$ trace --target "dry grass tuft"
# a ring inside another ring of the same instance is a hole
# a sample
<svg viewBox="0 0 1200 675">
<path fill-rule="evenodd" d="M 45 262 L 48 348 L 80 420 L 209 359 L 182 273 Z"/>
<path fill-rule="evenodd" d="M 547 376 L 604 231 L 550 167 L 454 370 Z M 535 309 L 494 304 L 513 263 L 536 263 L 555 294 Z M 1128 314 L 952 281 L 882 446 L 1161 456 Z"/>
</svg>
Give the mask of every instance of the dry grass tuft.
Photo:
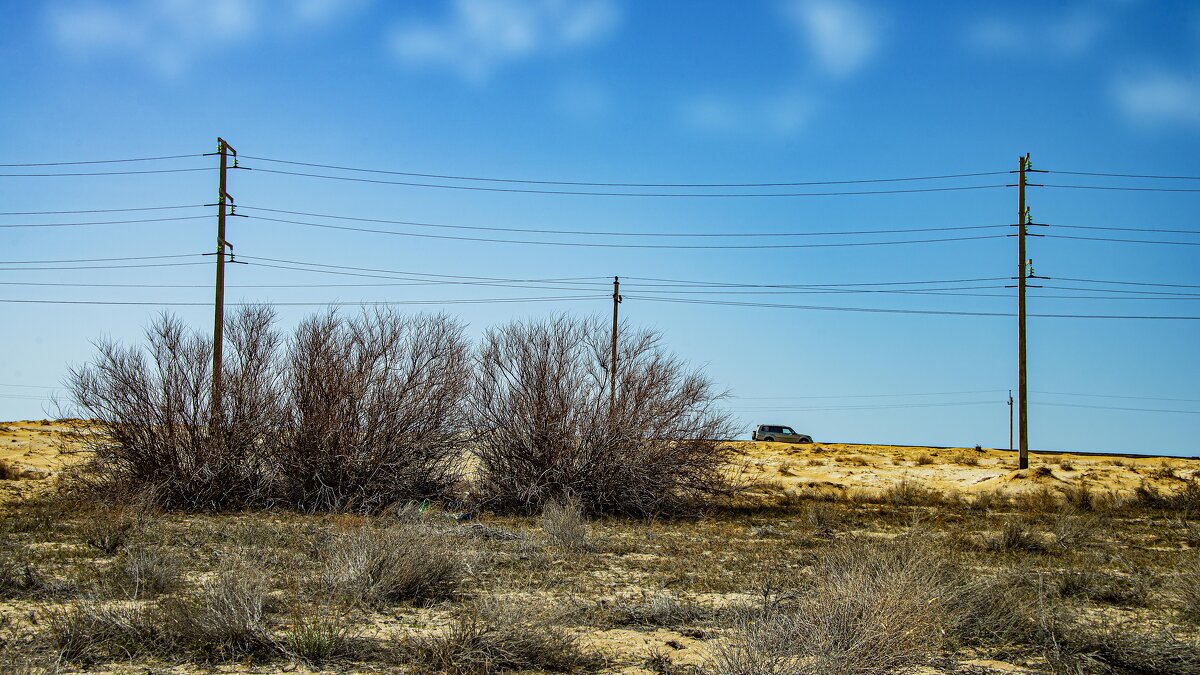
<svg viewBox="0 0 1200 675">
<path fill-rule="evenodd" d="M 20 477 L 20 471 L 6 460 L 0 458 L 0 480 L 18 480 Z"/>
<path fill-rule="evenodd" d="M 347 600 L 377 606 L 399 601 L 427 603 L 452 597 L 466 571 L 462 551 L 454 549 L 443 535 L 423 526 L 402 524 L 384 528 L 365 526 L 339 534 L 329 543 L 321 574 L 321 581 L 332 595 Z"/>
<path fill-rule="evenodd" d="M 356 634 L 348 608 L 332 598 L 296 598 L 290 607 L 290 623 L 284 631 L 283 649 L 290 657 L 312 665 L 319 665 L 330 659 L 349 654 L 352 641 Z"/>
<path fill-rule="evenodd" d="M 983 542 L 986 549 L 995 552 L 1043 552 L 1047 550 L 1046 542 L 1043 536 L 1028 519 L 1020 516 L 1011 516 L 1004 519 L 999 530 L 985 535 Z"/>
<path fill-rule="evenodd" d="M 699 605 L 694 602 L 681 599 L 667 591 L 652 593 L 644 593 L 637 599 L 618 598 L 611 604 L 611 623 L 620 626 L 632 626 L 652 628 L 674 628 L 691 625 L 712 619 L 716 614 L 714 609 Z"/>
<path fill-rule="evenodd" d="M 856 540 L 834 547 L 817 565 L 811 586 L 797 593 L 793 601 L 771 605 L 738 618 L 731 641 L 716 646 L 711 670 L 721 673 L 892 673 L 921 665 L 936 654 L 954 624 L 949 605 L 962 578 L 924 545 L 912 540 L 882 544 Z"/>
<path fill-rule="evenodd" d="M 221 661 L 248 655 L 269 653 L 274 650 L 274 642 L 267 628 L 266 618 L 269 607 L 267 575 L 264 571 L 243 565 L 231 565 L 218 571 L 214 578 L 204 583 L 196 597 L 169 598 L 160 605 L 157 614 L 172 643 L 178 648 L 210 660 Z"/>
<path fill-rule="evenodd" d="M 179 586 L 183 576 L 182 562 L 177 554 L 158 548 L 153 548 L 141 545 L 132 545 L 121 550 L 109 568 L 110 579 L 127 597 L 134 598 L 150 597 L 173 591 Z"/>
<path fill-rule="evenodd" d="M 927 453 L 922 453 L 915 458 L 915 464 L 923 466 L 932 464 L 936 461 L 934 457 Z"/>
<path fill-rule="evenodd" d="M 579 502 L 573 499 L 568 499 L 561 502 L 553 499 L 544 506 L 541 518 L 541 527 L 550 544 L 569 554 L 581 554 L 590 550 L 588 527 Z"/>
<path fill-rule="evenodd" d="M 405 649 L 412 664 L 422 672 L 469 673 L 488 673 L 514 671 L 573 672 L 591 664 L 592 658 L 582 652 L 574 636 L 549 622 L 528 603 L 520 600 L 489 597 L 472 602 L 461 609 L 445 633 L 433 637 L 411 638 Z"/>
</svg>

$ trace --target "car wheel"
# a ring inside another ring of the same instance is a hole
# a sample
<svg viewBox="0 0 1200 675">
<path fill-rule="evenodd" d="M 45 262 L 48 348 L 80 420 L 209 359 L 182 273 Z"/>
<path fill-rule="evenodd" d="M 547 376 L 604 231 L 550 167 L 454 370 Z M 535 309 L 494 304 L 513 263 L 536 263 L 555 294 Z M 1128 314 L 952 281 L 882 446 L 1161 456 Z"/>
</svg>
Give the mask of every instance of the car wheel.
<svg viewBox="0 0 1200 675">
<path fill-rule="evenodd" d="M 763 439 L 763 440 L 767 442 L 774 442 L 775 439 L 772 437 L 767 437 Z"/>
</svg>

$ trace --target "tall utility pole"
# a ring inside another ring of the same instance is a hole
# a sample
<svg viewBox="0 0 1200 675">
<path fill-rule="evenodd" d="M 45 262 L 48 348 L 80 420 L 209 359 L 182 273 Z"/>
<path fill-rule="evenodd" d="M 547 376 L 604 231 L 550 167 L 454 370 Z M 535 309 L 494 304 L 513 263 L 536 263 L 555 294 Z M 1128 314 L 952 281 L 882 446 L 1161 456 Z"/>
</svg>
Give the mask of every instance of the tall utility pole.
<svg viewBox="0 0 1200 675">
<path fill-rule="evenodd" d="M 1031 156 L 1027 154 L 1019 159 L 1019 185 L 1018 255 L 1019 260 L 1018 295 L 1018 320 L 1019 328 L 1018 345 L 1019 379 L 1018 383 L 1019 417 L 1019 469 L 1028 469 L 1027 373 L 1026 348 L 1026 283 L 1027 273 L 1026 250 L 1027 219 L 1026 200 L 1026 173 Z"/>
<path fill-rule="evenodd" d="M 614 276 L 613 289 L 613 297 L 612 339 L 611 348 L 610 373 L 610 420 L 615 420 L 617 379 L 617 350 L 618 328 L 618 306 L 622 300 L 619 291 L 619 277 Z"/>
<path fill-rule="evenodd" d="M 232 199 L 227 192 L 228 157 L 231 152 L 234 156 L 236 165 L 236 151 L 223 138 L 217 137 L 220 162 L 218 202 L 218 220 L 216 260 L 215 303 L 211 408 L 212 426 L 217 427 L 221 420 L 222 403 L 223 337 L 224 311 L 224 281 L 226 250 L 226 205 Z"/>
</svg>

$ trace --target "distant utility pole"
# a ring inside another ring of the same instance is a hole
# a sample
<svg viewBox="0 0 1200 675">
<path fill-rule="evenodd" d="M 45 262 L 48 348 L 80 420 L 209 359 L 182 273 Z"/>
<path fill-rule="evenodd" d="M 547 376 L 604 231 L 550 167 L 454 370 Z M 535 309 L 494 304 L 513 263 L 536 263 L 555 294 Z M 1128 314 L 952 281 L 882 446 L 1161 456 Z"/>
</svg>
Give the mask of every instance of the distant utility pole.
<svg viewBox="0 0 1200 675">
<path fill-rule="evenodd" d="M 224 279 L 226 256 L 226 204 L 233 201 L 227 192 L 228 157 L 230 153 L 234 154 L 236 167 L 236 151 L 223 138 L 217 137 L 220 162 L 218 202 L 218 220 L 216 262 L 214 333 L 211 405 L 211 423 L 215 429 L 221 421 L 222 402 L 223 338 L 224 310 Z"/>
<path fill-rule="evenodd" d="M 613 289 L 613 308 L 610 371 L 610 421 L 615 419 L 616 405 L 617 371 L 617 350 L 618 328 L 618 305 L 623 301 L 619 291 L 619 277 L 614 276 Z"/>
<path fill-rule="evenodd" d="M 1018 387 L 1019 411 L 1019 469 L 1028 469 L 1027 365 L 1026 352 L 1027 348 L 1026 331 L 1026 285 L 1027 271 L 1026 248 L 1027 221 L 1028 215 L 1026 207 L 1026 173 L 1030 163 L 1030 154 L 1019 158 L 1019 206 L 1018 239 L 1019 272 L 1018 283 L 1018 322 L 1019 326 L 1018 347 L 1019 376 Z"/>
</svg>

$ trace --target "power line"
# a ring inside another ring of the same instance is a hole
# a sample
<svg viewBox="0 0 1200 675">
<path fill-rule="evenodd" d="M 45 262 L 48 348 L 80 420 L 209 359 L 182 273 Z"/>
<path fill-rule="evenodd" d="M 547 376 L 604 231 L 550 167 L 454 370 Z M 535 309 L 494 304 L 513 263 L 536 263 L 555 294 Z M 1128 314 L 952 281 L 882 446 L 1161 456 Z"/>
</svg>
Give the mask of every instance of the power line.
<svg viewBox="0 0 1200 675">
<path fill-rule="evenodd" d="M 939 227 L 811 232 L 731 232 L 721 233 L 618 231 L 570 230 L 453 225 L 411 221 L 345 216 L 240 205 L 239 209 L 359 222 L 461 230 L 572 235 L 644 237 L 714 237 L 719 238 L 732 237 L 779 237 L 820 236 L 957 231 L 1003 228 L 1008 225 L 949 226 Z M 394 233 L 386 230 L 360 229 L 356 231 Z M 294 223 L 298 221 L 276 220 L 282 222 Z"/>
<path fill-rule="evenodd" d="M 1182 402 L 1200 402 L 1200 399 L 1173 398 L 1133 396 L 1111 395 L 1088 393 L 1055 392 L 1049 391 L 1033 391 L 1032 393 L 1047 395 L 1056 395 L 1085 397 L 1136 400 L 1159 401 Z"/>
<path fill-rule="evenodd" d="M 253 302 L 225 303 L 225 306 L 360 306 L 365 307 L 399 305 L 437 305 L 505 303 L 543 302 L 607 299 L 609 295 L 579 295 L 575 296 L 546 296 L 435 300 L 350 301 L 292 302 L 275 302 L 271 301 Z M 61 300 L 0 299 L 0 303 L 87 305 L 140 306 L 193 306 L 212 307 L 212 302 L 175 302 L 129 301 Z"/>
<path fill-rule="evenodd" d="M 442 279 L 456 279 L 480 281 L 489 281 L 533 283 L 550 282 L 573 282 L 592 281 L 610 278 L 606 276 L 549 278 L 537 279 L 514 279 L 412 272 L 408 271 L 335 265 L 311 262 L 253 256 L 241 256 L 245 260 L 264 261 L 297 265 L 302 265 L 360 272 L 371 272 L 422 277 L 432 277 Z M 322 270 L 304 270 L 316 272 Z"/>
<path fill-rule="evenodd" d="M 1078 236 L 1070 235 L 1047 234 L 1042 236 L 1058 239 L 1080 240 L 1093 241 L 1123 243 L 1153 244 L 1170 245 L 1195 246 L 1200 245 L 1200 241 L 1172 241 L 1132 239 Z"/>
<path fill-rule="evenodd" d="M 1164 409 L 1154 409 L 1123 407 L 1109 406 L 1102 406 L 1078 404 L 1043 402 L 1035 402 L 1035 405 L 1044 406 L 1063 407 L 1089 409 L 1124 411 L 1147 412 L 1167 413 L 1190 414 L 1200 414 L 1200 411 Z"/>
<path fill-rule="evenodd" d="M 176 254 L 172 255 L 141 256 L 123 257 L 98 258 L 76 259 L 65 259 L 49 260 L 45 259 L 37 260 L 0 260 L 0 264 L 37 264 L 60 263 L 106 262 L 120 261 L 149 260 L 196 257 L 206 254 Z"/>
<path fill-rule="evenodd" d="M 125 163 L 168 160 L 203 157 L 205 153 L 197 153 L 193 154 L 185 154 L 164 156 L 98 160 L 80 161 L 50 162 L 26 163 L 14 163 L 0 164 L 0 167 L 12 168 L 21 167 L 88 165 L 119 163 Z"/>
<path fill-rule="evenodd" d="M 164 218 L 135 219 L 87 222 L 32 223 L 10 224 L 0 224 L 0 228 L 48 228 L 105 225 L 179 221 L 211 218 L 211 215 L 200 215 L 196 216 L 184 216 Z"/>
<path fill-rule="evenodd" d="M 119 269 L 152 268 L 207 265 L 211 263 L 202 261 L 200 262 L 160 263 L 121 265 L 109 265 L 75 266 L 65 267 L 61 266 L 45 267 L 6 267 L 0 268 L 0 271 L 57 271 L 74 270 Z"/>
<path fill-rule="evenodd" d="M 1200 230 L 1186 229 L 1146 228 L 1120 227 L 1098 226 L 1064 225 L 1050 225 L 1043 223 L 1038 223 L 1035 225 L 1046 225 L 1058 229 L 1075 229 L 1088 230 L 1111 231 L 1144 232 L 1174 233 L 1195 234 L 1200 234 Z"/>
<path fill-rule="evenodd" d="M 403 181 L 395 181 L 290 171 L 242 166 L 241 169 L 270 174 L 364 183 L 440 189 L 510 193 L 614 197 L 665 197 L 686 198 L 690 197 L 711 198 L 850 196 L 855 195 L 872 195 L 941 192 L 1006 188 L 1007 184 L 992 184 L 972 186 L 958 186 L 865 191 L 815 192 L 733 193 L 677 193 L 633 192 L 605 192 L 492 187 L 461 185 L 451 185 Z"/>
<path fill-rule="evenodd" d="M 1005 405 L 1004 401 L 944 402 L 938 403 L 911 403 L 867 405 L 831 406 L 781 407 L 764 407 L 730 408 L 730 410 L 742 412 L 753 411 L 819 411 L 823 412 L 863 410 L 901 409 L 972 406 L 985 405 L 994 406 Z"/>
<path fill-rule="evenodd" d="M 815 306 L 734 301 L 704 300 L 625 295 L 624 298 L 658 302 L 734 306 L 825 311 L 930 315 L 996 317 L 1013 317 L 1013 313 L 994 312 L 927 310 L 888 308 L 874 308 Z M 1031 314 L 1027 316 L 1042 318 L 1160 320 L 1200 320 L 1200 316 L 1083 315 L 1067 314 Z"/>
<path fill-rule="evenodd" d="M 1138 178 L 1149 179 L 1178 180 L 1200 180 L 1200 176 L 1174 176 L 1119 173 L 1085 172 L 1075 171 L 1049 170 L 1043 170 L 1042 173 L 1069 175 L 1106 177 Z"/>
<path fill-rule="evenodd" d="M 162 206 L 150 207 L 124 208 L 102 209 L 72 210 L 40 211 L 10 212 L 0 212 L 0 216 L 50 215 L 107 213 L 148 211 L 161 210 L 185 209 L 205 207 L 209 205 L 203 204 L 195 204 L 191 205 Z"/>
<path fill-rule="evenodd" d="M 103 172 L 78 172 L 56 173 L 0 173 L 0 177 L 69 177 L 102 176 L 137 175 L 179 173 L 216 170 L 214 166 L 193 168 L 160 169 L 154 170 L 138 170 Z"/>
<path fill-rule="evenodd" d="M 561 185 L 585 187 L 632 187 L 655 188 L 719 188 L 786 187 L 901 182 L 949 179 L 1003 175 L 1013 173 L 1009 171 L 995 171 L 910 177 L 794 182 L 706 183 L 648 183 L 626 182 L 594 182 L 505 178 L 406 172 L 304 162 L 248 155 L 244 158 L 281 164 L 367 173 L 447 180 L 543 185 Z"/>
<path fill-rule="evenodd" d="M 753 284 L 655 278 L 637 277 L 623 277 L 632 280 L 663 282 L 674 285 L 695 286 L 728 287 L 781 288 L 813 288 L 836 287 L 879 286 L 964 283 L 970 283 L 992 281 L 1009 281 L 1010 277 L 1002 277 L 908 281 L 876 282 L 845 283 L 829 284 Z"/>
<path fill-rule="evenodd" d="M 404 232 L 397 231 L 334 225 L 294 220 L 252 216 L 258 220 L 328 229 L 398 236 L 461 241 L 569 247 L 652 249 L 758 250 L 769 249 L 820 248 L 935 243 L 1004 238 L 1007 235 L 987 235 L 870 242 L 845 242 L 806 244 L 720 245 L 665 244 L 625 244 L 582 242 L 560 242 L 537 240 L 520 240 Z"/>
<path fill-rule="evenodd" d="M 1031 187 L 1039 187 L 1063 189 L 1097 190 L 1108 191 L 1162 192 L 1189 193 L 1200 192 L 1200 188 L 1165 188 L 1143 187 L 1121 186 L 1103 186 L 1081 185 L 1057 184 L 1039 184 Z"/>
<path fill-rule="evenodd" d="M 1200 285 L 1186 284 L 1176 284 L 1156 282 L 1142 282 L 1115 280 L 1100 280 L 1076 278 L 1058 277 L 1054 277 L 1053 280 L 1070 281 L 1084 283 L 1106 284 L 1119 285 L 1130 285 L 1154 287 L 1193 288 L 1200 288 Z"/>
<path fill-rule="evenodd" d="M 734 396 L 730 398 L 741 400 L 781 400 L 834 399 L 863 398 L 904 397 L 929 396 L 940 396 L 999 393 L 1006 391 L 1006 389 L 995 389 L 991 390 L 983 390 L 940 392 L 902 393 L 860 395 L 837 395 L 769 397 L 748 397 Z"/>
</svg>

